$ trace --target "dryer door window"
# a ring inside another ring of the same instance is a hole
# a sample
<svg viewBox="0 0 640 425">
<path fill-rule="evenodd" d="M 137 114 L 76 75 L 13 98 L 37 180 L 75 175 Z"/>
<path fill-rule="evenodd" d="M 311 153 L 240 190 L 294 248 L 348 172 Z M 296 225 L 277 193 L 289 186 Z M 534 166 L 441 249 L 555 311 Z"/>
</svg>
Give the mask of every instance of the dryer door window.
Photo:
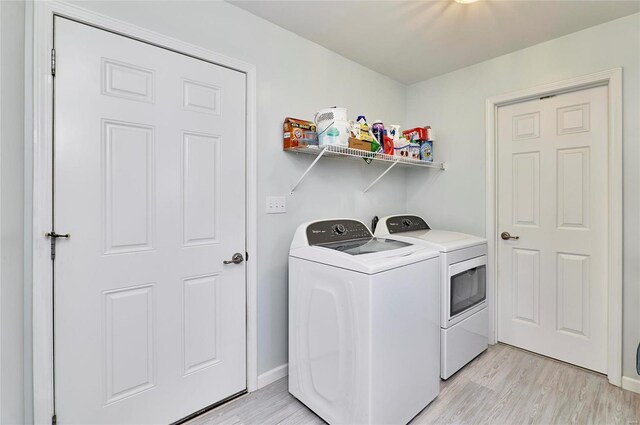
<svg viewBox="0 0 640 425">
<path fill-rule="evenodd" d="M 449 319 L 466 311 L 483 302 L 486 298 L 486 258 L 485 256 L 453 265 L 450 268 L 450 281 L 449 296 L 450 294 Z"/>
</svg>

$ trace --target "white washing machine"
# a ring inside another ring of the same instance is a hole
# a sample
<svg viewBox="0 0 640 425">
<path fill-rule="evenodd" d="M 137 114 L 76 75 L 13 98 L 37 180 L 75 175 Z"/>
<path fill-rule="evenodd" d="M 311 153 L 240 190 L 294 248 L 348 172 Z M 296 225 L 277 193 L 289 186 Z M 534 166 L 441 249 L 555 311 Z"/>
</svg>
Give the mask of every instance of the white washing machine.
<svg viewBox="0 0 640 425">
<path fill-rule="evenodd" d="M 380 218 L 374 235 L 412 243 L 422 243 L 428 246 L 437 248 L 441 253 L 440 281 L 441 285 L 441 379 L 447 379 L 489 347 L 489 315 L 487 307 L 486 290 L 487 239 L 462 233 L 431 229 L 420 216 L 406 214 Z"/>
<path fill-rule="evenodd" d="M 440 346 L 439 327 L 439 252 L 435 249 L 400 241 L 374 237 L 363 222 L 350 219 L 330 219 L 303 224 L 297 230 L 291 245 L 289 261 L 289 392 L 327 422 L 331 424 L 406 424 L 438 395 Z"/>
</svg>

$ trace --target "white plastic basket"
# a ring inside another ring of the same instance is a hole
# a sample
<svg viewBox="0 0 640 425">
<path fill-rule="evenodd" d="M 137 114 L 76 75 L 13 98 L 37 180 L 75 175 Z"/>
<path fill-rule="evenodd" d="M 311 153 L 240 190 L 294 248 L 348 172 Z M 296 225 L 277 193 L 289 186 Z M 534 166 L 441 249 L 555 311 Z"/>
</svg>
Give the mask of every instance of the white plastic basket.
<svg viewBox="0 0 640 425">
<path fill-rule="evenodd" d="M 349 131 L 349 124 L 347 118 L 347 108 L 333 107 L 320 110 L 315 114 L 314 119 L 317 129 L 320 146 L 333 145 L 348 147 Z M 333 135 L 334 131 L 329 132 L 332 127 L 339 132 L 337 136 Z"/>
</svg>

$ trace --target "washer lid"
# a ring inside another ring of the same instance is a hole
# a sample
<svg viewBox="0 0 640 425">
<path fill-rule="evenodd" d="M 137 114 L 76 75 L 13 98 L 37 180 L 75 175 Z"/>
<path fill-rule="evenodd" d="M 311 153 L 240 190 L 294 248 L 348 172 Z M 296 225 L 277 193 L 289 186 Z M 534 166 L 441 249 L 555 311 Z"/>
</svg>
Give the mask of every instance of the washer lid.
<svg viewBox="0 0 640 425">
<path fill-rule="evenodd" d="M 325 248 L 332 249 L 352 255 L 361 255 L 387 251 L 411 246 L 411 243 L 381 238 L 371 237 L 373 238 L 367 238 L 347 241 L 333 242 L 316 245 L 317 246 Z"/>
<path fill-rule="evenodd" d="M 439 256 L 440 252 L 433 247 L 408 243 L 405 247 L 373 252 L 362 252 L 354 254 L 318 245 L 295 247 L 290 250 L 289 256 L 339 268 L 367 274 L 374 274 L 398 268 Z M 368 249 L 362 245 L 351 249 Z"/>
</svg>

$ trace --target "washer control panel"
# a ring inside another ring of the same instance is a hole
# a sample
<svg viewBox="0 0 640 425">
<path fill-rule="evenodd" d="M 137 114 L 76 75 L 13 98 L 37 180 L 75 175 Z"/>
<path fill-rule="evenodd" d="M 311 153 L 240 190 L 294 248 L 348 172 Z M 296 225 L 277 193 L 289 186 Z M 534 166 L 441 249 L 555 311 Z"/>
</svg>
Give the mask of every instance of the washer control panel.
<svg viewBox="0 0 640 425">
<path fill-rule="evenodd" d="M 424 220 L 420 217 L 412 215 L 407 215 L 403 216 L 399 216 L 389 217 L 386 221 L 386 225 L 388 230 L 390 234 L 412 231 L 421 230 L 429 230 L 430 228 Z"/>
<path fill-rule="evenodd" d="M 357 220 L 329 220 L 314 222 L 308 226 L 306 232 L 309 245 L 315 245 L 359 239 L 370 238 L 373 236 L 367 227 L 362 223 Z"/>
</svg>

